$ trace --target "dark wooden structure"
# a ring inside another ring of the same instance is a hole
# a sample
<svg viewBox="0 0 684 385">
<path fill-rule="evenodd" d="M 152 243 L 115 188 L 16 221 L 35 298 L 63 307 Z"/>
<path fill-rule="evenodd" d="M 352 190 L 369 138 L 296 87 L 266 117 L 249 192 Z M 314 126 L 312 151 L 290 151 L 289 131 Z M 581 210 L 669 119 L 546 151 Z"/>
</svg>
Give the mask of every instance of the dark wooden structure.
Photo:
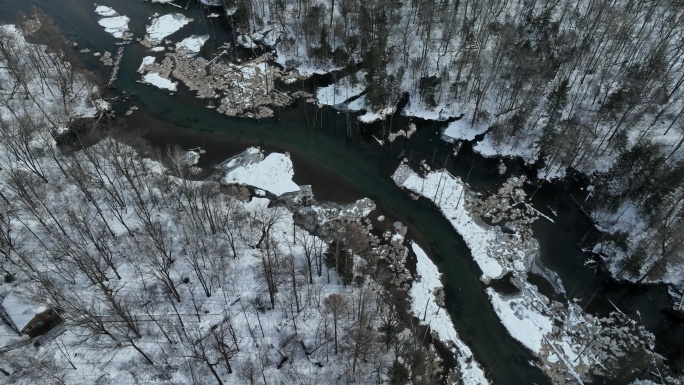
<svg viewBox="0 0 684 385">
<path fill-rule="evenodd" d="M 21 333 L 27 335 L 31 338 L 44 334 L 51 329 L 62 322 L 62 319 L 56 309 L 49 309 L 37 314 L 21 329 Z"/>
</svg>

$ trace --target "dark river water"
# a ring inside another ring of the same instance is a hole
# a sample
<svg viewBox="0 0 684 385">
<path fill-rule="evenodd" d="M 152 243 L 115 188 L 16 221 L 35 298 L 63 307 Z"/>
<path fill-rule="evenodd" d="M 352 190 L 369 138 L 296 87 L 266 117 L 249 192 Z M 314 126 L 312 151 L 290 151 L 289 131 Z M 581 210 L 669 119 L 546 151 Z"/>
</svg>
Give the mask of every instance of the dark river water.
<svg viewBox="0 0 684 385">
<path fill-rule="evenodd" d="M 243 151 L 247 146 L 256 145 L 268 151 L 289 151 L 292 157 L 295 170 L 295 183 L 311 185 L 318 200 L 349 202 L 364 196 L 372 198 L 378 204 L 378 212 L 410 225 L 409 236 L 419 240 L 444 273 L 447 306 L 461 337 L 471 348 L 487 374 L 495 384 L 550 384 L 541 371 L 529 363 L 533 358 L 520 344 L 509 336 L 495 315 L 479 280 L 480 273 L 463 241 L 442 215 L 424 200 L 413 201 L 388 178 L 399 163 L 399 155 L 404 154 L 414 161 L 426 159 L 442 166 L 447 159 L 447 167 L 453 174 L 466 177 L 476 191 L 492 191 L 508 177 L 497 173 L 498 161 L 477 156 L 466 146 L 456 157 L 450 156 L 453 147 L 439 139 L 444 123 L 418 122 L 419 131 L 409 140 L 400 138 L 384 150 L 366 133 L 378 128 L 373 126 L 365 127 L 347 139 L 344 115 L 327 108 L 323 110 L 323 123 L 315 127 L 307 126 L 304 111 L 313 116 L 314 107 L 299 101 L 294 105 L 276 110 L 277 118 L 259 121 L 227 117 L 204 107 L 206 103 L 195 99 L 180 83 L 176 96 L 136 82 L 136 71 L 144 55 L 149 55 L 145 47 L 134 43 L 125 47 L 124 59 L 116 88 L 136 95 L 132 103 L 141 108 L 127 119 L 128 126 L 144 128 L 150 141 L 156 145 L 179 144 L 185 148 L 200 146 L 208 151 L 201 162 L 207 166 Z M 628 315 L 640 311 L 645 324 L 655 332 L 663 349 L 679 349 L 661 341 L 684 341 L 681 328 L 668 322 L 660 313 L 668 298 L 662 288 L 637 289 L 622 285 L 611 285 L 604 276 L 595 277 L 592 270 L 581 266 L 581 251 L 575 246 L 591 226 L 571 200 L 569 193 L 581 194 L 574 185 L 552 185 L 547 183 L 535 196 L 535 207 L 548 214 L 553 208 L 559 215 L 554 224 L 540 219 L 533 230 L 540 241 L 543 261 L 560 275 L 568 292 L 586 302 L 596 292 L 588 310 L 603 314 L 609 309 L 606 298 L 612 298 Z M 92 0 L 44 0 L 24 1 L 0 0 L 0 11 L 4 20 L 13 20 L 17 7 L 27 9 L 34 4 L 46 10 L 80 47 L 116 52 L 115 40 L 98 25 Z M 131 17 L 130 30 L 138 37 L 143 36 L 148 18 L 152 13 L 182 12 L 198 19 L 200 12 L 192 0 L 186 11 L 174 7 L 129 0 L 102 0 L 97 3 L 112 6 L 117 12 Z M 230 41 L 226 27 L 215 21 L 213 27 L 204 23 L 194 23 L 181 30 L 177 36 L 211 31 L 218 40 Z M 408 120 L 398 115 L 392 120 L 395 130 L 406 127 Z M 507 161 L 508 173 L 525 171 L 514 161 Z M 89 54 L 83 56 L 87 66 L 95 67 L 96 59 Z M 177 0 L 178 4 L 185 5 L 189 0 Z"/>
</svg>

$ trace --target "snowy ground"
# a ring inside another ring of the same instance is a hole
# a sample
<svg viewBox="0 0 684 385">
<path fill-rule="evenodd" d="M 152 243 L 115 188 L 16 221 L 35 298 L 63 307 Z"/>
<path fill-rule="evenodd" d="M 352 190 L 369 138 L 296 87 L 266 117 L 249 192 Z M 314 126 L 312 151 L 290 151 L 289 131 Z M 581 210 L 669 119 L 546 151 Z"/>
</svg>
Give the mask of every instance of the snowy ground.
<svg viewBox="0 0 684 385">
<path fill-rule="evenodd" d="M 360 71 L 352 75 L 347 76 L 332 84 L 325 87 L 321 87 L 316 90 L 316 97 L 319 103 L 325 105 L 334 106 L 345 102 L 361 94 L 367 86 L 365 81 L 366 71 Z"/>
<path fill-rule="evenodd" d="M 3 379 L 14 384 L 37 384 L 53 377 L 66 384 L 120 383 L 202 383 L 245 384 L 257 378 L 266 383 L 376 384 L 388 381 L 388 369 L 395 360 L 409 364 L 423 348 L 421 338 L 400 325 L 392 307 L 381 301 L 384 289 L 367 276 L 346 285 L 324 261 L 325 241 L 295 225 L 293 214 L 276 202 L 260 197 L 247 197 L 243 201 L 224 193 L 218 182 L 181 180 L 184 168 L 196 163 L 201 150 L 169 152 L 164 160 L 143 159 L 133 148 L 110 137 L 84 149 L 63 153 L 48 133 L 66 126 L 72 118 L 96 115 L 95 89 L 77 74 L 78 93 L 70 95 L 69 103 L 55 97 L 54 78 L 32 78 L 16 93 L 27 92 L 26 98 L 4 99 L 1 110 L 3 120 L 0 144 L 0 188 L 5 199 L 0 200 L 0 232 L 3 236 L 3 272 L 8 275 L 0 286 L 0 301 L 13 314 L 28 307 L 16 300 L 18 292 L 26 292 L 41 306 L 60 307 L 64 323 L 32 343 L 0 324 Z M 224 163 L 231 183 L 251 185 L 277 195 L 300 189 L 292 181 L 292 163 L 286 154 L 263 155 L 258 149 L 248 149 L 241 158 Z M 331 223 L 345 216 L 347 229 L 369 214 L 375 206 L 367 199 L 339 209 Z M 382 320 L 393 320 L 398 347 L 380 342 Z M 15 52 L 29 52 L 21 34 L 12 27 L 2 27 L 15 36 Z M 366 275 L 365 259 L 353 254 L 352 275 Z M 0 71 L 4 85 L 17 82 L 8 71 Z M 29 72 L 36 60 L 15 61 Z M 477 369 L 472 360 L 465 365 L 472 374 Z M 13 137 L 26 141 L 20 152 Z M 311 209 L 332 214 L 330 209 L 315 206 Z M 30 131 L 22 131 L 26 122 L 32 123 Z M 67 65 L 56 60 L 45 60 L 56 65 Z"/>
<path fill-rule="evenodd" d="M 96 265 L 107 278 L 106 284 L 75 267 L 70 276 L 77 282 L 72 286 L 61 274 L 51 275 L 50 295 L 40 295 L 43 305 L 62 305 L 65 324 L 44 337 L 39 348 L 11 345 L 11 352 L 4 353 L 3 370 L 10 370 L 12 384 L 32 384 L 45 372 L 25 366 L 39 356 L 41 364 L 70 384 L 88 384 L 98 381 L 161 383 L 211 382 L 216 375 L 225 384 L 249 384 L 249 373 L 257 373 L 267 383 L 288 382 L 292 377 L 328 384 L 353 382 L 367 385 L 388 380 L 384 370 L 368 377 L 378 365 L 390 365 L 396 354 L 381 344 L 363 348 L 365 359 L 357 362 L 355 372 L 350 372 L 357 330 L 378 330 L 386 307 L 374 300 L 382 288 L 369 279 L 362 285 L 341 285 L 336 273 L 325 267 L 321 274 L 313 273 L 313 283 L 307 282 L 306 259 L 310 242 L 324 244 L 294 224 L 292 214 L 263 197 L 240 201 L 220 193 L 216 183 L 186 181 L 170 176 L 163 164 L 138 157 L 132 148 L 108 139 L 70 158 L 56 158 L 70 165 L 78 159 L 89 174 L 97 164 L 106 166 L 98 171 L 103 185 L 91 191 L 116 191 L 119 197 L 131 205 L 145 208 L 123 211 L 107 205 L 107 194 L 98 195 L 95 203 L 79 199 L 82 193 L 70 178 L 60 178 L 60 169 L 48 158 L 42 160 L 47 179 L 45 209 L 54 216 L 49 222 L 63 220 L 63 233 L 54 225 L 43 227 L 40 218 L 18 205 L 16 235 L 21 240 L 18 255 L 44 247 L 59 246 L 61 237 L 68 237 L 71 250 L 65 259 L 84 262 L 98 255 L 95 246 L 77 249 L 80 231 L 97 231 L 99 247 L 110 251 L 111 264 Z M 289 273 L 284 269 L 272 304 L 261 272 L 265 263 L 293 264 Z M 0 298 L 20 289 L 38 293 L 48 290 L 36 282 L 30 267 L 26 275 L 18 273 L 15 283 L 0 286 Z M 18 259 L 17 263 L 47 265 L 62 271 L 61 261 L 42 253 L 27 259 Z M 165 252 L 176 257 L 166 281 L 155 261 L 161 261 Z M 473 361 L 462 359 L 465 379 L 483 375 Z M 334 353 L 332 307 L 338 310 L 339 353 Z M 92 317 L 103 317 L 109 335 L 93 334 Z M 269 250 L 255 246 L 268 222 Z M 241 159 L 261 159 L 261 152 L 248 148 Z M 2 172 L 0 182 L 8 193 L 17 191 Z M 210 223 L 214 220 L 226 227 L 219 234 L 211 234 Z M 361 219 L 373 209 L 351 209 L 349 214 Z M 124 176 L 128 169 L 146 177 L 127 180 Z M 423 271 L 426 283 L 434 282 L 434 269 Z M 164 243 L 161 249 L 148 242 L 159 235 Z M 7 346 L 18 340 L 11 336 L 0 340 L 0 346 Z M 269 167 L 268 157 L 256 164 L 261 172 Z M 225 162 L 233 171 L 242 167 L 235 159 Z M 271 154 L 275 160 L 288 161 L 284 154 Z M 167 291 L 171 286 L 175 287 L 179 300 Z M 98 216 L 96 206 L 104 210 L 104 219 Z M 68 216 L 76 210 L 83 219 Z M 129 335 L 139 329 L 140 337 Z M 399 338 L 411 338 L 404 331 Z M 187 152 L 178 154 L 185 161 Z M 270 258 L 283 258 L 279 263 Z M 328 298 L 336 298 L 336 306 Z"/>
<path fill-rule="evenodd" d="M 267 191 L 276 196 L 280 196 L 286 193 L 299 191 L 300 187 L 292 181 L 294 175 L 293 166 L 288 154 L 272 153 L 265 157 L 258 148 L 253 148 L 247 151 L 258 152 L 256 159 L 250 159 L 245 163 L 231 164 L 231 161 L 223 167 L 226 167 L 225 175 L 221 180 L 222 183 L 227 185 L 234 184 L 242 184 L 247 185 Z"/>
<path fill-rule="evenodd" d="M 153 56 L 147 56 L 145 57 L 144 57 L 140 66 L 138 69 L 138 73 L 142 73 L 146 72 L 146 68 L 149 66 L 153 65 L 157 59 Z"/>
<path fill-rule="evenodd" d="M 166 333 L 162 335 L 152 321 L 142 329 L 146 337 L 134 342 L 155 364 L 150 366 L 141 365 L 139 353 L 128 344 L 107 353 L 108 339 L 88 338 L 86 343 L 79 342 L 87 335 L 87 329 L 78 328 L 83 321 L 73 307 L 65 308 L 67 322 L 62 334 L 46 341 L 36 352 L 15 349 L 4 363 L 4 368 L 14 371 L 21 366 L 16 360 L 34 354 L 59 367 L 68 367 L 70 361 L 78 370 L 61 373 L 69 384 L 92 383 L 97 379 L 109 378 L 119 383 L 141 381 L 146 383 L 181 382 L 190 381 L 189 372 L 205 384 L 212 380 L 206 365 L 192 356 L 198 352 L 218 358 L 218 351 L 206 344 L 211 340 L 200 337 L 213 330 L 226 330 L 225 342 L 230 344 L 232 364 L 236 371 L 252 361 L 260 360 L 265 367 L 266 382 L 284 381 L 290 369 L 277 370 L 276 366 L 286 354 L 297 374 L 320 381 L 326 378 L 337 378 L 343 375 L 342 367 L 326 359 L 331 352 L 327 347 L 307 355 L 300 345 L 299 341 L 310 347 L 319 346 L 325 315 L 322 301 L 331 294 L 351 295 L 352 288 L 326 284 L 325 278 L 317 277 L 313 286 L 302 283 L 303 291 L 299 294 L 282 287 L 277 309 L 269 310 L 263 286 L 257 275 L 261 261 L 261 256 L 242 243 L 237 249 L 240 255 L 225 260 L 224 275 L 209 278 L 218 282 L 209 284 L 214 296 L 206 296 L 198 281 L 185 257 L 176 263 L 172 278 L 179 281 L 178 288 L 183 300 L 176 305 L 179 315 L 175 317 L 172 304 L 162 299 L 154 300 L 156 288 L 145 294 L 147 306 L 136 301 L 135 293 L 146 293 L 134 265 L 121 259 L 116 268 L 122 279 L 111 276 L 107 285 L 117 292 L 117 297 L 131 306 L 130 310 L 137 319 L 156 320 Z M 248 202 L 237 204 L 240 209 L 250 213 L 266 213 L 279 215 L 272 233 L 287 251 L 303 258 L 303 250 L 296 244 L 284 245 L 284 240 L 293 238 L 293 231 L 303 231 L 293 226 L 291 215 L 278 208 L 268 208 L 269 200 L 261 198 L 255 198 Z M 155 210 L 162 230 L 169 231 L 186 220 L 163 210 Z M 225 361 L 217 371 L 225 384 L 245 383 L 239 373 L 227 374 Z M 286 300 L 293 295 L 300 296 L 302 310 L 297 313 L 289 313 Z M 125 250 L 126 229 L 113 223 L 108 224 L 117 231 L 117 237 L 123 242 L 117 249 Z M 13 383 L 35 383 L 29 372 L 13 375 Z M 148 178 L 164 170 L 159 164 L 147 164 Z M 93 289 L 79 289 L 78 296 L 85 299 L 94 294 Z M 181 247 L 182 243 L 174 243 L 179 248 L 173 252 L 181 257 L 190 251 Z M 192 338 L 199 338 L 198 342 L 204 351 L 192 350 Z M 77 355 L 67 359 L 60 352 L 61 348 Z M 3 287 L 3 293 L 15 286 L 28 284 L 21 280 L 10 287 Z M 265 301 L 266 310 L 259 310 L 255 301 Z M 187 285 L 180 284 L 182 276 L 193 277 Z M 181 322 L 187 336 L 171 325 L 181 326 Z M 98 312 L 107 312 L 107 306 L 97 306 Z M 194 370 L 184 366 L 183 362 L 194 365 Z M 227 327 L 235 333 L 235 340 L 228 332 Z M 205 238 L 204 242 L 208 242 L 215 247 L 214 241 Z M 315 362 L 325 362 L 320 369 Z M 164 363 L 170 364 L 176 369 L 169 369 Z M 60 203 L 63 199 L 56 199 L 54 204 Z M 170 344 L 165 338 L 169 338 L 175 342 Z M 69 297 L 72 302 L 78 298 Z M 239 354 L 235 350 L 239 345 Z"/>
<path fill-rule="evenodd" d="M 395 106 L 391 106 L 378 110 L 380 111 L 373 111 L 367 106 L 358 109 L 364 109 L 368 111 L 366 113 L 359 116 L 358 119 L 360 122 L 369 124 L 379 120 L 383 120 L 387 116 L 393 114 L 396 110 Z"/>
<path fill-rule="evenodd" d="M 481 134 L 488 130 L 488 125 L 482 124 L 472 127 L 469 123 L 462 120 L 459 120 L 449 123 L 443 134 L 446 139 L 451 140 L 463 140 L 470 141 L 476 138 L 474 137 Z"/>
<path fill-rule="evenodd" d="M 522 298 L 515 297 L 505 298 L 489 287 L 487 293 L 493 306 L 495 311 L 499 316 L 503 324 L 512 336 L 530 350 L 537 353 L 541 352 L 542 344 L 545 338 L 552 330 L 552 320 L 544 315 L 525 305 Z"/>
<path fill-rule="evenodd" d="M 415 243 L 411 243 L 411 247 L 417 258 L 416 273 L 420 278 L 412 283 L 409 293 L 412 299 L 411 308 L 414 315 L 424 324 L 429 325 L 433 332 L 437 334 L 440 340 L 454 349 L 459 361 L 461 373 L 461 378 L 464 384 L 489 384 L 481 368 L 473 356 L 472 352 L 459 337 L 448 313 L 444 308 L 438 305 L 437 292 L 443 287 L 440 278 L 441 274 L 425 252 Z"/>
<path fill-rule="evenodd" d="M 46 122 L 56 131 L 61 131 L 75 118 L 96 116 L 101 109 L 108 109 L 110 104 L 98 98 L 99 92 L 97 87 L 89 85 L 85 77 L 79 74 L 75 74 L 70 84 L 66 84 L 65 99 L 62 99 L 63 86 L 57 76 L 40 79 L 34 76 L 28 77 L 25 87 L 21 87 L 15 94 L 23 97 L 6 100 L 0 108 L 0 114 L 4 120 L 13 124 L 14 119 L 22 118 L 22 114 L 26 116 L 32 116 L 40 123 Z M 35 46 L 27 43 L 22 32 L 13 25 L 2 25 L 0 29 L 10 37 L 6 51 L 15 53 L 23 59 L 15 63 L 16 69 L 30 73 L 37 73 L 43 69 L 33 68 L 38 64 L 34 60 L 43 60 L 52 62 L 47 64 L 47 68 L 55 70 L 56 66 L 61 66 L 60 70 L 67 70 L 71 66 L 67 63 L 61 63 L 51 54 L 44 54 L 28 49 Z M 12 72 L 5 68 L 0 70 L 0 76 L 5 84 L 20 84 Z M 31 51 L 32 55 L 23 55 L 19 53 Z M 9 109 L 13 109 L 16 113 L 11 113 Z M 38 51 L 44 52 L 44 47 Z"/>
<path fill-rule="evenodd" d="M 216 183 L 186 181 L 170 176 L 163 164 L 138 157 L 132 148 L 111 140 L 106 140 L 70 158 L 59 154 L 57 159 L 71 169 L 76 161 L 104 184 L 83 186 L 97 194 L 93 203 L 80 198 L 83 193 L 71 178 L 62 178 L 58 166 L 49 158 L 40 158 L 46 178 L 44 209 L 54 217 L 41 225 L 41 216 L 18 203 L 14 231 L 20 246 L 15 251 L 19 256 L 32 255 L 30 259 L 18 258 L 17 263 L 28 265 L 26 272 L 16 272 L 16 280 L 10 285 L 0 285 L 0 298 L 20 289 L 40 294 L 43 305 L 62 305 L 65 324 L 43 338 L 39 348 L 14 346 L 3 357 L 3 369 L 12 373 L 11 383 L 32 384 L 46 372 L 27 366 L 39 357 L 42 366 L 70 384 L 87 384 L 105 380 L 120 383 L 163 383 L 212 382 L 215 375 L 225 384 L 249 384 L 249 373 L 256 373 L 268 383 L 288 382 L 292 377 L 320 383 L 375 383 L 388 380 L 384 370 L 371 376 L 374 365 L 389 365 L 394 359 L 394 351 L 379 344 L 365 348 L 352 373 L 357 330 L 378 330 L 385 307 L 374 300 L 381 288 L 370 279 L 360 285 L 341 285 L 334 271 L 314 272 L 312 282 L 308 282 L 306 258 L 309 242 L 323 243 L 294 224 L 292 213 L 262 197 L 242 202 L 221 193 Z M 49 266 L 62 272 L 66 261 L 98 262 L 95 272 L 77 266 L 66 276 L 61 273 L 50 275 L 51 289 L 37 283 L 33 265 Z M 281 270 L 272 302 L 262 273 L 263 263 L 277 263 Z M 49 252 L 33 255 L 41 247 L 53 248 L 60 245 L 70 248 L 65 260 L 53 259 Z M 106 262 L 97 258 L 97 248 L 81 238 L 91 231 L 99 234 L 98 247 L 109 252 Z M 109 205 L 107 191 L 115 193 L 133 209 L 125 211 Z M 3 191 L 13 196 L 18 190 L 4 171 L 0 176 Z M 331 309 L 335 305 L 339 340 L 339 353 L 335 353 Z M 93 317 L 102 317 L 109 334 L 94 333 Z M 162 262 L 166 252 L 175 258 L 169 271 L 154 261 Z M 274 169 L 267 156 L 254 172 Z M 256 247 L 267 227 L 269 247 Z M 214 220 L 222 224 L 221 234 L 212 234 L 210 225 Z M 10 334 L 0 340 L 3 347 L 18 340 Z M 271 154 L 276 162 L 290 163 L 284 154 Z M 125 179 L 127 171 L 133 171 L 144 178 Z M 252 148 L 245 155 L 260 157 L 260 152 Z M 62 221 L 63 233 L 53 221 Z M 153 246 L 155 237 L 165 245 Z M 104 274 L 106 281 L 99 281 L 96 274 Z M 103 217 L 98 216 L 96 208 L 104 210 Z M 323 258 L 319 250 L 313 258 Z M 179 153 L 183 161 L 188 153 Z"/>
<path fill-rule="evenodd" d="M 283 44 L 279 44 L 274 47 L 277 54 L 275 59 L 278 64 L 284 67 L 296 70 L 304 79 L 312 76 L 315 74 L 325 74 L 340 69 L 340 67 L 328 62 L 318 63 L 308 58 L 304 53 L 303 42 L 295 42 L 294 45 L 299 45 L 299 47 L 293 47 L 283 48 Z M 281 31 L 283 30 L 277 27 L 273 31 Z M 300 54 L 295 54 L 294 51 L 299 49 Z M 271 38 L 272 41 L 277 41 L 277 38 Z M 279 37 L 283 35 L 276 34 L 275 36 Z"/>
<path fill-rule="evenodd" d="M 684 262 L 675 255 L 666 258 L 662 256 L 663 244 L 656 243 L 658 231 L 664 232 L 668 229 L 654 228 L 640 212 L 636 203 L 628 200 L 624 202 L 614 211 L 599 208 L 592 212 L 592 216 L 597 222 L 598 229 L 608 234 L 629 234 L 626 241 L 627 249 L 610 239 L 600 241 L 593 247 L 592 251 L 600 255 L 612 276 L 616 279 L 633 282 L 656 283 L 661 282 L 678 287 L 684 286 Z M 636 270 L 628 268 L 627 264 L 631 256 L 638 253 L 640 247 L 648 251 L 646 256 L 639 262 Z"/>
</svg>

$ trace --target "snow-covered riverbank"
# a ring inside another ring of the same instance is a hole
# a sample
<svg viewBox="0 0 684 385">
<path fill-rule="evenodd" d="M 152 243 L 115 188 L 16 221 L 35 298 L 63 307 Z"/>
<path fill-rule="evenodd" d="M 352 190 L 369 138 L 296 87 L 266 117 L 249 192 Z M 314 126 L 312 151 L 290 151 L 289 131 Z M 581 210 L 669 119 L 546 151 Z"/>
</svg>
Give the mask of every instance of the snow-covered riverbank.
<svg viewBox="0 0 684 385">
<path fill-rule="evenodd" d="M 631 355 L 637 352 L 649 352 L 653 349 L 654 337 L 635 322 L 618 310 L 610 317 L 603 319 L 584 313 L 571 297 L 566 304 L 550 300 L 540 293 L 537 288 L 526 281 L 527 272 L 538 252 L 538 246 L 529 229 L 529 224 L 536 219 L 536 211 L 526 202 L 524 192 L 516 187 L 517 182 L 508 183 L 496 194 L 486 199 L 475 196 L 461 180 L 445 171 L 424 170 L 424 177 L 418 174 L 403 163 L 392 176 L 397 185 L 433 202 L 462 237 L 470 249 L 474 259 L 483 272 L 482 279 L 485 283 L 508 273 L 512 274 L 512 282 L 519 290 L 519 294 L 503 295 L 490 288 L 486 288 L 494 310 L 512 337 L 519 341 L 539 359 L 537 365 L 553 379 L 562 379 L 570 376 L 580 383 L 589 379 L 596 374 L 608 374 L 616 357 Z M 490 218 L 495 223 L 505 223 L 506 233 L 497 226 L 487 225 L 480 219 L 480 215 Z"/>
<path fill-rule="evenodd" d="M 434 202 L 439 209 L 465 241 L 482 272 L 481 279 L 485 282 L 501 277 L 509 271 L 526 272 L 525 262 L 530 258 L 534 258 L 537 251 L 536 241 L 530 238 L 528 231 L 514 221 L 509 222 L 509 228 L 517 231 L 512 235 L 503 233 L 498 227 L 491 227 L 484 224 L 478 215 L 471 213 L 470 209 L 474 209 L 476 201 L 461 181 L 445 171 L 437 172 L 429 172 L 423 177 L 412 171 L 405 163 L 393 175 L 396 184 L 409 190 Z M 508 209 L 512 209 L 520 204 L 521 209 L 534 221 L 536 213 L 526 207 L 523 198 L 518 191 L 508 191 L 508 196 L 502 196 L 495 206 L 501 206 L 505 214 Z M 486 209 L 490 214 L 495 213 L 498 209 L 493 206 Z"/>
<path fill-rule="evenodd" d="M 412 242 L 410 247 L 417 257 L 416 272 L 419 278 L 412 282 L 409 294 L 412 300 L 411 305 L 411 310 L 421 323 L 428 325 L 441 341 L 454 350 L 460 366 L 461 378 L 464 384 L 489 384 L 482 369 L 468 346 L 459 338 L 452 321 L 443 304 L 444 299 L 442 284 L 440 278 L 441 274 L 437 267 L 417 244 Z"/>
</svg>

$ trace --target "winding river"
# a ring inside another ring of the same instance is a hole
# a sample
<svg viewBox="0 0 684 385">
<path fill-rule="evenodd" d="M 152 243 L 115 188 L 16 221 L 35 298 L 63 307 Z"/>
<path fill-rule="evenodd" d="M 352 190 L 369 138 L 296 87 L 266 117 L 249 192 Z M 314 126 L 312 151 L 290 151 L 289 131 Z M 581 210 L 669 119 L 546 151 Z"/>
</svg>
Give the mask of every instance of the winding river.
<svg viewBox="0 0 684 385">
<path fill-rule="evenodd" d="M 179 143 L 185 148 L 200 146 L 207 150 L 202 165 L 208 165 L 240 152 L 249 145 L 260 145 L 264 150 L 290 151 L 295 166 L 295 183 L 311 185 L 317 199 L 348 202 L 367 195 L 377 203 L 379 212 L 394 220 L 409 224 L 409 235 L 427 248 L 444 273 L 448 309 L 462 338 L 470 347 L 487 374 L 495 384 L 550 384 L 542 372 L 531 364 L 532 355 L 507 333 L 494 313 L 478 277 L 480 273 L 463 241 L 441 214 L 422 199 L 415 201 L 397 187 L 389 177 L 398 165 L 400 153 L 414 160 L 426 159 L 442 166 L 447 158 L 448 169 L 456 175 L 469 175 L 469 183 L 477 190 L 492 190 L 508 176 L 499 176 L 496 167 L 498 161 L 482 158 L 466 148 L 456 157 L 451 156 L 452 146 L 440 140 L 440 124 L 419 121 L 418 132 L 409 141 L 402 138 L 382 150 L 375 140 L 362 133 L 355 133 L 353 138 L 346 138 L 344 116 L 329 108 L 323 109 L 323 125 L 307 127 L 303 109 L 314 109 L 300 100 L 295 105 L 276 111 L 277 118 L 259 121 L 227 117 L 207 108 L 179 84 L 179 92 L 172 96 L 153 87 L 137 83 L 135 71 L 147 52 L 140 44 L 127 45 L 116 89 L 136 94 L 133 102 L 141 108 L 126 119 L 129 126 L 145 128 L 152 144 Z M 595 288 L 604 288 L 594 278 L 590 270 L 577 266 L 581 253 L 574 246 L 590 227 L 561 187 L 549 186 L 538 193 L 534 203 L 539 207 L 551 206 L 560 214 L 556 224 L 538 223 L 534 230 L 541 243 L 543 260 L 556 271 L 571 270 L 561 276 L 567 286 L 581 281 L 581 298 L 587 298 Z M 48 12 L 64 30 L 79 42 L 81 48 L 116 51 L 115 40 L 97 24 L 92 1 L 76 0 L 40 0 L 26 1 L 0 0 L 0 10 L 5 20 L 13 20 L 17 6 L 26 11 L 33 3 Z M 185 11 L 168 6 L 128 0 L 104 0 L 97 3 L 114 7 L 118 12 L 131 18 L 131 31 L 137 36 L 142 36 L 148 16 L 155 12 L 164 13 L 181 11 L 189 16 L 199 16 L 193 0 Z M 398 115 L 392 120 L 396 129 L 406 127 L 406 119 Z M 201 25 L 182 30 L 188 33 L 205 33 L 206 25 Z M 84 55 L 85 66 L 96 68 L 96 59 L 88 54 Z M 522 171 L 520 166 L 511 160 L 508 164 L 509 173 Z M 213 30 L 225 37 L 228 32 L 217 24 Z M 177 0 L 183 6 L 189 0 Z"/>
</svg>

